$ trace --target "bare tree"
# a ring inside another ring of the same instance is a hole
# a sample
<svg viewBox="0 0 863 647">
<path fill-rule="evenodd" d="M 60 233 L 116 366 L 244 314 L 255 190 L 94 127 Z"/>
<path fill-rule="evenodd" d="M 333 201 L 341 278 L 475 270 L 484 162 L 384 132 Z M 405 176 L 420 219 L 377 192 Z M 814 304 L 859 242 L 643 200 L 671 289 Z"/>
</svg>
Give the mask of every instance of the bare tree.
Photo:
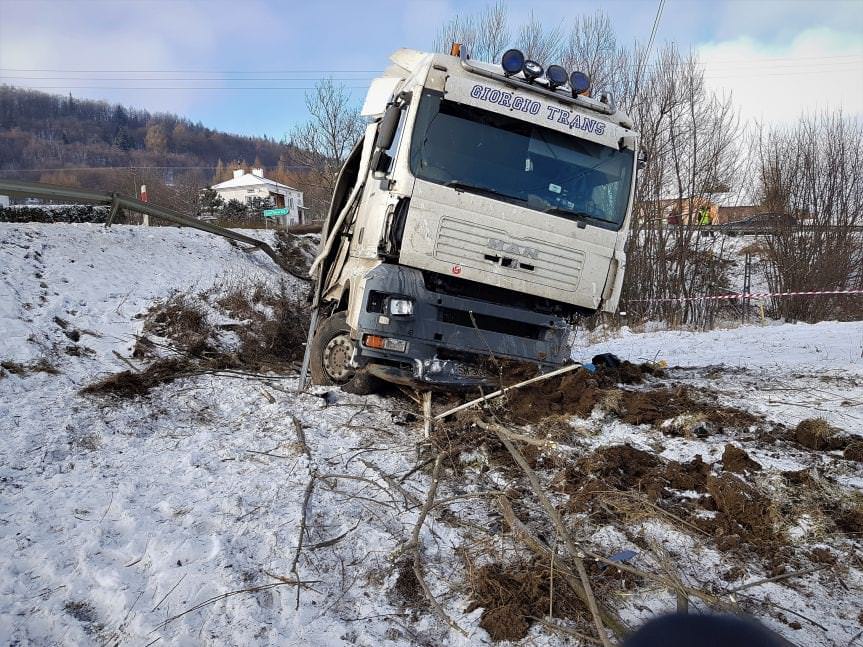
<svg viewBox="0 0 863 647">
<path fill-rule="evenodd" d="M 726 270 L 729 263 L 723 245 L 705 237 L 699 212 L 715 210 L 715 194 L 724 192 L 737 172 L 739 161 L 739 121 L 729 99 L 716 97 L 705 89 L 702 68 L 694 56 L 684 56 L 672 45 L 667 45 L 661 52 L 642 80 L 641 98 L 632 105 L 633 116 L 642 138 L 642 147 L 649 152 L 649 162 L 641 172 L 637 186 L 630 235 L 627 246 L 628 262 L 621 307 L 629 313 L 631 320 L 659 319 L 676 323 L 696 323 L 711 326 L 720 304 L 715 301 L 686 300 L 709 293 L 721 292 L 729 288 Z M 628 67 L 630 75 L 639 74 L 637 69 Z"/>
<path fill-rule="evenodd" d="M 776 216 L 777 230 L 766 238 L 768 284 L 773 292 L 863 289 L 863 239 L 859 230 L 863 224 L 863 123 L 836 112 L 803 116 L 794 126 L 760 130 L 757 146 L 759 165 L 759 193 L 763 205 Z M 819 321 L 828 318 L 860 318 L 863 314 L 863 297 L 838 295 L 813 298 L 778 297 L 774 302 L 774 313 L 789 320 Z"/>
<path fill-rule="evenodd" d="M 591 15 L 577 16 L 572 23 L 568 37 L 561 47 L 560 64 L 569 71 L 581 71 L 589 76 L 592 88 L 612 91 L 615 97 L 621 97 L 626 91 L 626 81 L 630 57 L 628 51 L 618 45 L 617 38 L 608 16 L 600 11 Z"/>
<path fill-rule="evenodd" d="M 346 88 L 330 79 L 324 79 L 316 85 L 315 91 L 306 94 L 306 104 L 310 117 L 307 122 L 294 128 L 291 134 L 290 144 L 296 148 L 295 160 L 308 168 L 306 189 L 304 200 L 307 207 L 318 217 L 323 216 L 329 204 L 338 172 L 351 150 L 362 134 L 364 128 L 362 119 Z"/>
<path fill-rule="evenodd" d="M 563 32 L 560 24 L 550 29 L 531 11 L 530 18 L 528 22 L 520 26 L 515 46 L 524 53 L 526 58 L 534 60 L 547 67 L 557 61 L 561 55 L 561 47 L 563 40 Z"/>
<path fill-rule="evenodd" d="M 489 5 L 479 14 L 458 14 L 438 30 L 435 42 L 435 50 L 449 54 L 451 44 L 455 42 L 461 43 L 470 57 L 490 62 L 497 62 L 506 49 L 509 39 L 507 7 L 502 0 Z"/>
</svg>

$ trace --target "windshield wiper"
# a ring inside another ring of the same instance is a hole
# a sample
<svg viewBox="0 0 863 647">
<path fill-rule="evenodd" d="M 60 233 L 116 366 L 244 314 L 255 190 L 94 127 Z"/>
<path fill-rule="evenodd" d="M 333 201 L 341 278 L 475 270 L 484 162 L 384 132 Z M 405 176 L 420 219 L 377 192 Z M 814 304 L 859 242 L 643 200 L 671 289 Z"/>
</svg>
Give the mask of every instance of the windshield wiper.
<svg viewBox="0 0 863 647">
<path fill-rule="evenodd" d="M 570 218 L 578 222 L 587 222 L 585 221 L 600 222 L 614 224 L 613 222 L 590 213 L 581 211 L 573 211 L 557 207 L 551 207 L 543 210 L 543 213 L 551 215 L 556 215 Z"/>
<path fill-rule="evenodd" d="M 477 186 L 462 182 L 458 180 L 452 180 L 445 183 L 444 186 L 460 191 L 472 193 L 516 204 L 524 204 L 524 200 L 503 194 L 497 192 L 491 189 Z"/>
<path fill-rule="evenodd" d="M 589 213 L 580 211 L 574 211 L 557 207 L 550 207 L 543 210 L 543 213 L 553 215 L 572 217 L 579 220 L 586 220 L 584 219 L 596 220 L 595 216 Z"/>
</svg>

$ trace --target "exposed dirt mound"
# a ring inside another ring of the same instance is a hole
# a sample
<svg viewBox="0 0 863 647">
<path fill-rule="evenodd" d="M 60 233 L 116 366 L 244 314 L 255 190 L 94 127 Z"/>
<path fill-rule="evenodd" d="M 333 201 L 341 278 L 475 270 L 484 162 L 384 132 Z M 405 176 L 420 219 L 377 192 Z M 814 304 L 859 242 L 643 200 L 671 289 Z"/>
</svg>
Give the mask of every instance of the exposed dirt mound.
<svg viewBox="0 0 863 647">
<path fill-rule="evenodd" d="M 697 434 L 699 428 L 708 433 L 721 431 L 726 428 L 747 428 L 761 422 L 760 418 L 746 411 L 721 405 L 707 399 L 707 394 L 700 394 L 699 398 L 691 389 L 685 386 L 665 387 L 641 391 L 623 391 L 620 407 L 622 411 L 621 420 L 633 425 L 648 424 L 659 426 L 666 421 L 674 423 L 663 426 L 663 431 L 671 435 L 687 435 L 691 433 Z M 709 427 L 705 427 L 705 423 L 709 423 Z"/>
<path fill-rule="evenodd" d="M 576 415 L 587 418 L 605 393 L 620 384 L 638 384 L 643 382 L 646 376 L 661 374 L 662 370 L 650 364 L 635 365 L 626 361 L 614 366 L 599 365 L 594 374 L 582 368 L 566 373 L 559 378 L 553 378 L 515 390 L 507 395 L 507 402 L 512 417 L 521 422 L 535 422 L 551 415 Z M 521 372 L 518 377 L 525 379 L 532 377 Z"/>
<path fill-rule="evenodd" d="M 669 507 L 674 507 L 672 490 L 682 490 L 704 492 L 710 468 L 698 454 L 688 463 L 663 460 L 653 454 L 624 444 L 597 449 L 594 453 L 579 459 L 558 473 L 553 482 L 554 489 L 571 494 L 569 508 L 575 511 L 608 514 L 604 506 L 609 494 L 620 492 L 631 494 L 641 493 L 652 503 L 667 503 Z"/>
<path fill-rule="evenodd" d="M 725 470 L 738 473 L 744 473 L 747 471 L 760 471 L 762 468 L 761 464 L 751 458 L 746 451 L 729 443 L 725 447 L 721 461 Z"/>
<path fill-rule="evenodd" d="M 727 534 L 736 534 L 753 545 L 762 546 L 776 542 L 777 537 L 772 524 L 772 512 L 769 499 L 737 477 L 729 473 L 724 473 L 718 476 L 708 475 L 706 487 L 721 515 L 716 521 L 724 526 Z"/>
<path fill-rule="evenodd" d="M 588 418 L 597 406 L 632 425 L 650 424 L 658 427 L 670 420 L 677 423 L 663 426 L 663 431 L 672 435 L 687 435 L 697 432 L 696 427 L 708 424 L 711 430 L 705 433 L 719 432 L 726 428 L 747 428 L 760 423 L 762 419 L 745 411 L 720 405 L 708 394 L 700 394 L 685 386 L 633 390 L 617 388 L 621 385 L 641 384 L 647 376 L 662 375 L 662 370 L 650 364 L 639 365 L 623 362 L 614 366 L 599 365 L 594 374 L 584 369 L 577 369 L 556 379 L 551 379 L 510 392 L 506 397 L 510 418 L 517 423 L 535 423 L 549 416 L 570 415 Z"/>
<path fill-rule="evenodd" d="M 411 559 L 402 559 L 397 565 L 398 575 L 393 590 L 400 601 L 413 608 L 419 608 L 427 606 L 427 603 L 423 589 L 413 569 L 413 563 Z"/>
<path fill-rule="evenodd" d="M 841 449 L 848 444 L 848 439 L 841 435 L 841 430 L 831 426 L 826 420 L 819 418 L 802 420 L 793 431 L 793 438 L 798 443 L 810 449 L 819 451 Z"/>
<path fill-rule="evenodd" d="M 525 637 L 535 618 L 545 617 L 548 613 L 550 601 L 550 564 L 533 560 L 524 564 L 506 565 L 496 563 L 483 566 L 470 573 L 471 602 L 467 612 L 480 608 L 484 608 L 479 625 L 488 632 L 492 640 L 519 640 Z M 559 618 L 576 619 L 584 616 L 585 608 L 568 586 L 554 577 L 553 614 Z"/>
<path fill-rule="evenodd" d="M 855 461 L 863 462 L 863 441 L 856 440 L 858 441 L 851 441 L 846 447 L 843 454 L 844 458 Z"/>
</svg>

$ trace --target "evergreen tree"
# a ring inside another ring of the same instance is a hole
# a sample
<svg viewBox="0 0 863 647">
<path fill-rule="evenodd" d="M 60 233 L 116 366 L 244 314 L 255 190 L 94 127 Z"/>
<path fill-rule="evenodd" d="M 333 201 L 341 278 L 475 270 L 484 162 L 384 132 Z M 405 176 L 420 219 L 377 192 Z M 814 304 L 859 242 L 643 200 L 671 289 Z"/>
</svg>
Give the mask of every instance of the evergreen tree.
<svg viewBox="0 0 863 647">
<path fill-rule="evenodd" d="M 211 188 L 206 188 L 201 191 L 200 198 L 200 209 L 208 214 L 212 216 L 216 212 L 220 211 L 225 206 L 225 202 L 221 195 Z"/>
</svg>

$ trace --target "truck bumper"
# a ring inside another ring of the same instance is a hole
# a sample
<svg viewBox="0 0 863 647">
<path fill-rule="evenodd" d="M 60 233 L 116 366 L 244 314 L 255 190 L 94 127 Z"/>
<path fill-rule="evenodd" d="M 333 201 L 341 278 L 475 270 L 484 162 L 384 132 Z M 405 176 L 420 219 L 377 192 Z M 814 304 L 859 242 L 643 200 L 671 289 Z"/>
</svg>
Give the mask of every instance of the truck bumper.
<svg viewBox="0 0 863 647">
<path fill-rule="evenodd" d="M 403 266 L 382 264 L 366 274 L 362 306 L 358 319 L 358 341 L 355 361 L 358 366 L 367 366 L 374 375 L 395 383 L 418 383 L 440 388 L 465 389 L 496 384 L 498 380 L 479 366 L 480 360 L 489 356 L 537 364 L 542 371 L 556 368 L 570 359 L 569 335 L 570 325 L 563 318 L 499 304 L 427 290 L 421 271 Z M 394 315 L 389 312 L 388 298 L 412 299 L 414 312 L 410 315 Z M 390 340 L 398 347 L 404 341 L 404 351 L 369 347 L 369 336 Z"/>
</svg>

